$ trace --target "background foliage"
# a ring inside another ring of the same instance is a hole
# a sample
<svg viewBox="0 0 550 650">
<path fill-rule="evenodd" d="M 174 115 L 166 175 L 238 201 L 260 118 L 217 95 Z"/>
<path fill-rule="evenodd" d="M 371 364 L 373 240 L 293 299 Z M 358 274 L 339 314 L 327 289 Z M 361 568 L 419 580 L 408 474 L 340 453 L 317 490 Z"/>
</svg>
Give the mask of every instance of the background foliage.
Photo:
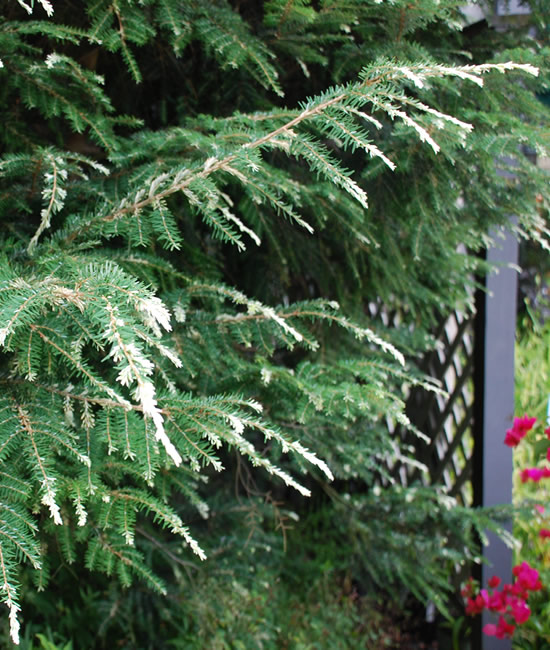
<svg viewBox="0 0 550 650">
<path fill-rule="evenodd" d="M 488 513 L 461 508 L 438 488 L 396 486 L 388 469 L 397 460 L 414 465 L 414 448 L 400 448 L 391 436 L 392 422 L 408 424 L 403 405 L 411 384 L 437 389 L 416 367 L 438 317 L 453 307 L 469 308 L 490 226 L 504 225 L 545 245 L 548 186 L 544 174 L 517 150 L 519 145 L 547 154 L 548 120 L 535 93 L 547 90 L 548 51 L 541 40 L 479 26 L 465 31 L 456 0 L 225 2 L 100 0 L 81 4 L 3 1 L 0 31 L 0 154 L 0 343 L 3 347 L 0 371 L 0 565 L 11 636 L 16 641 L 21 608 L 27 646 L 38 629 L 52 642 L 84 647 L 310 647 L 329 630 L 334 647 L 381 642 L 387 614 L 376 608 L 377 594 L 391 592 L 403 610 L 407 592 L 433 601 L 444 611 L 451 569 L 477 553 L 477 530 L 496 525 Z M 369 315 L 368 305 L 378 300 L 400 313 L 400 324 L 389 328 Z M 544 33 L 546 13 L 533 2 L 539 33 Z"/>
</svg>

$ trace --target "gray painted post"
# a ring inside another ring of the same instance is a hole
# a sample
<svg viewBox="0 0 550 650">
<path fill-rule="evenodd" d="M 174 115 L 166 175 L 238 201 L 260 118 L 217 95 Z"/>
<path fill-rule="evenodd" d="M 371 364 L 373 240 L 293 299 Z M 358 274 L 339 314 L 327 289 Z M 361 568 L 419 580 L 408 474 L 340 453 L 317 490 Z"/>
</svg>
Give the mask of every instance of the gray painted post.
<svg viewBox="0 0 550 650">
<path fill-rule="evenodd" d="M 482 339 L 476 344 L 481 346 L 478 362 L 482 364 L 482 370 L 478 374 L 479 383 L 476 387 L 476 399 L 481 396 L 482 403 L 478 404 L 476 430 L 477 480 L 475 501 L 478 505 L 491 506 L 510 503 L 512 499 L 512 450 L 503 443 L 506 430 L 511 427 L 514 411 L 514 354 L 516 319 L 517 271 L 509 268 L 510 264 L 518 264 L 518 242 L 512 234 L 506 233 L 503 239 L 496 237 L 496 243 L 487 253 L 487 261 L 500 265 L 499 271 L 490 273 L 486 280 L 486 289 L 480 311 L 481 327 L 477 330 Z M 484 556 L 489 563 L 481 568 L 481 582 L 484 588 L 492 575 L 498 575 L 505 582 L 511 582 L 512 552 L 503 542 L 491 534 L 490 543 L 484 550 Z M 478 640 L 474 639 L 473 647 L 485 650 L 510 650 L 512 642 L 482 635 Z M 481 627 L 489 622 L 496 622 L 494 615 L 484 614 L 477 634 L 481 634 Z"/>
</svg>

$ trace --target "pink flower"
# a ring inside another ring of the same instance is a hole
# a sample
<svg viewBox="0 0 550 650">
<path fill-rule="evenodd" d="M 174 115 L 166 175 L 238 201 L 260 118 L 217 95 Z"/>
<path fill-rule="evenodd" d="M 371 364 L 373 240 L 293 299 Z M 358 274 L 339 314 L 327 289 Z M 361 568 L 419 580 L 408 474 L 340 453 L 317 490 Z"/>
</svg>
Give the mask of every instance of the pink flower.
<svg viewBox="0 0 550 650">
<path fill-rule="evenodd" d="M 496 588 L 500 585 L 501 581 L 501 580 L 498 576 L 494 576 L 490 578 L 488 582 L 488 586 L 491 588 Z"/>
<path fill-rule="evenodd" d="M 542 478 L 546 478 L 550 474 L 550 470 L 548 473 L 546 468 L 527 468 L 523 470 L 520 475 L 521 481 L 524 483 L 530 480 L 534 482 L 539 482 Z"/>
<path fill-rule="evenodd" d="M 535 505 L 535 508 L 541 515 L 544 514 L 545 510 L 544 506 L 540 505 Z"/>
<path fill-rule="evenodd" d="M 530 417 L 525 414 L 523 417 L 519 418 L 518 417 L 514 418 L 513 428 L 524 432 L 523 435 L 525 435 L 534 425 L 536 421 L 536 417 Z"/>
<path fill-rule="evenodd" d="M 539 531 L 539 537 L 543 539 L 550 538 L 550 530 L 548 529 L 544 529 L 544 528 Z"/>
<path fill-rule="evenodd" d="M 505 637 L 511 638 L 515 630 L 515 626 L 509 623 L 501 615 L 498 622 L 495 636 L 500 639 L 507 638 Z"/>
<path fill-rule="evenodd" d="M 489 636 L 496 636 L 497 625 L 493 624 L 486 624 L 483 628 L 483 633 Z"/>
<path fill-rule="evenodd" d="M 518 445 L 522 438 L 526 434 L 521 435 L 519 432 L 514 429 L 508 429 L 505 436 L 504 442 L 507 446 L 514 447 Z"/>
<path fill-rule="evenodd" d="M 467 599 L 467 604 L 465 610 L 465 614 L 473 616 L 482 613 L 486 606 L 488 606 L 489 600 L 488 592 L 485 590 L 481 590 L 479 594 L 475 598 L 471 598 L 471 597 Z"/>
<path fill-rule="evenodd" d="M 523 584 L 517 582 L 512 585 L 508 585 L 509 589 L 506 592 L 513 595 L 524 600 L 528 599 L 528 591 Z"/>
<path fill-rule="evenodd" d="M 490 636 L 494 636 L 500 639 L 507 637 L 512 637 L 515 630 L 515 626 L 507 622 L 504 617 L 500 616 L 499 620 L 497 625 L 492 624 L 488 624 L 484 626 L 483 630 L 484 634 Z"/>
<path fill-rule="evenodd" d="M 537 570 L 531 567 L 525 560 L 521 565 L 518 565 L 513 568 L 513 575 L 516 577 L 518 586 L 528 591 L 537 591 L 542 588 L 542 584 L 539 579 L 539 574 Z"/>
<path fill-rule="evenodd" d="M 468 597 L 466 602 L 465 611 L 466 615 L 473 616 L 482 612 L 483 610 L 483 604 L 479 607 L 477 602 L 477 598 Z"/>
<path fill-rule="evenodd" d="M 550 427 L 547 427 L 544 431 L 544 432 L 549 439 L 550 441 Z"/>
<path fill-rule="evenodd" d="M 518 600 L 518 601 L 511 603 L 511 611 L 515 621 L 518 625 L 524 623 L 529 619 L 531 611 L 527 604 L 522 600 Z"/>
<path fill-rule="evenodd" d="M 508 598 L 505 592 L 495 591 L 489 598 L 488 608 L 494 612 L 502 613 L 506 612 L 508 604 Z"/>
<path fill-rule="evenodd" d="M 512 429 L 507 430 L 504 442 L 507 446 L 513 447 L 517 446 L 521 440 L 532 427 L 536 421 L 536 418 L 532 418 L 526 415 L 520 418 L 514 418 Z"/>
</svg>

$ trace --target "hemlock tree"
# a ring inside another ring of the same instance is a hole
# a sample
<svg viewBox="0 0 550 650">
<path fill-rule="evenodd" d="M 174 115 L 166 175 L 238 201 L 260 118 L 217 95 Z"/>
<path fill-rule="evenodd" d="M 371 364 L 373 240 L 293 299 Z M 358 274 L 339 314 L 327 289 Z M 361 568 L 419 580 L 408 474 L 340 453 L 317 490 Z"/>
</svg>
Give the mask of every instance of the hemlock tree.
<svg viewBox="0 0 550 650">
<path fill-rule="evenodd" d="M 484 266 L 475 255 L 488 243 L 489 226 L 512 227 L 522 236 L 546 240 L 547 178 L 518 151 L 521 145 L 547 156 L 548 120 L 534 93 L 547 87 L 548 52 L 532 37 L 526 48 L 500 52 L 502 36 L 487 30 L 480 42 L 462 31 L 460 0 L 275 0 L 255 2 L 173 0 L 66 2 L 3 1 L 0 31 L 1 158 L 0 383 L 0 578 L 13 641 L 18 643 L 21 570 L 42 590 L 62 564 L 84 562 L 88 570 L 116 574 L 125 587 L 136 577 L 162 593 L 167 586 L 152 566 L 150 549 L 172 543 L 164 556 L 183 563 L 194 553 L 202 559 L 224 539 L 243 539 L 238 518 L 229 530 L 209 519 L 209 508 L 222 512 L 244 470 L 281 501 L 298 502 L 282 485 L 306 496 L 320 484 L 330 491 L 369 546 L 364 565 L 373 580 L 400 583 L 439 602 L 448 579 L 439 561 L 461 561 L 471 546 L 470 525 L 486 526 L 487 516 L 457 507 L 447 495 L 421 488 L 368 491 L 388 460 L 414 463 L 414 450 L 399 449 L 386 426 L 389 419 L 403 423 L 406 387 L 416 383 L 437 389 L 414 368 L 417 357 L 430 343 L 429 330 L 439 315 L 469 300 L 472 276 Z M 391 528 L 408 516 L 412 527 L 430 515 L 442 534 L 427 531 L 422 541 L 434 561 L 423 575 L 407 552 L 409 529 Z M 369 318 L 366 304 L 376 299 L 402 312 L 402 326 L 389 329 Z M 385 509 L 386 524 L 368 528 L 375 509 Z M 189 526 L 193 508 L 207 521 Z M 534 16 L 544 28 L 545 15 L 533 4 Z M 501 171 L 513 167 L 514 181 Z"/>
</svg>

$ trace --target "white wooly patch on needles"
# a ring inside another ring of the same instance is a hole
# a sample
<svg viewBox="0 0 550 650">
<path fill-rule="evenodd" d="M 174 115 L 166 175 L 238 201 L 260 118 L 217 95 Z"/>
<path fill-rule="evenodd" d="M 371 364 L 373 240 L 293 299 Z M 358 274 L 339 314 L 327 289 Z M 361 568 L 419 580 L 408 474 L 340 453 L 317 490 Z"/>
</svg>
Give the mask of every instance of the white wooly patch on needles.
<svg viewBox="0 0 550 650">
<path fill-rule="evenodd" d="M 161 332 L 159 326 L 160 325 L 167 331 L 171 331 L 172 327 L 170 321 L 170 312 L 159 298 L 155 296 L 144 299 L 138 300 L 137 307 L 144 319 L 145 324 L 156 334 L 160 336 Z"/>
<path fill-rule="evenodd" d="M 181 463 L 183 459 L 165 432 L 163 422 L 163 418 L 156 401 L 155 396 L 155 387 L 150 381 L 142 382 L 138 381 L 138 384 L 135 390 L 135 395 L 142 407 L 144 415 L 151 418 L 155 426 L 155 437 L 164 447 L 169 456 L 178 467 Z"/>
<path fill-rule="evenodd" d="M 64 525 L 60 514 L 60 509 L 55 500 L 55 491 L 53 488 L 53 483 L 55 482 L 55 478 L 47 477 L 42 482 L 43 487 L 46 491 L 41 500 L 41 502 L 49 508 L 52 517 L 56 525 Z"/>
<path fill-rule="evenodd" d="M 117 381 L 125 386 L 129 386 L 135 382 L 134 396 L 140 404 L 145 417 L 151 417 L 155 427 L 155 437 L 164 447 L 167 454 L 178 467 L 182 462 L 182 457 L 165 432 L 161 411 L 158 407 L 153 383 L 147 379 L 152 373 L 154 366 L 152 362 L 144 356 L 138 347 L 133 343 L 124 343 L 118 331 L 124 324 L 123 320 L 116 317 L 116 308 L 107 302 L 107 310 L 110 316 L 110 327 L 107 333 L 108 339 L 113 345 L 107 358 L 112 357 L 116 364 L 125 360 L 127 365 L 118 372 Z M 169 313 L 159 299 L 152 298 L 148 301 L 143 301 L 148 304 L 149 314 L 164 325 L 169 323 L 165 318 Z"/>
</svg>

